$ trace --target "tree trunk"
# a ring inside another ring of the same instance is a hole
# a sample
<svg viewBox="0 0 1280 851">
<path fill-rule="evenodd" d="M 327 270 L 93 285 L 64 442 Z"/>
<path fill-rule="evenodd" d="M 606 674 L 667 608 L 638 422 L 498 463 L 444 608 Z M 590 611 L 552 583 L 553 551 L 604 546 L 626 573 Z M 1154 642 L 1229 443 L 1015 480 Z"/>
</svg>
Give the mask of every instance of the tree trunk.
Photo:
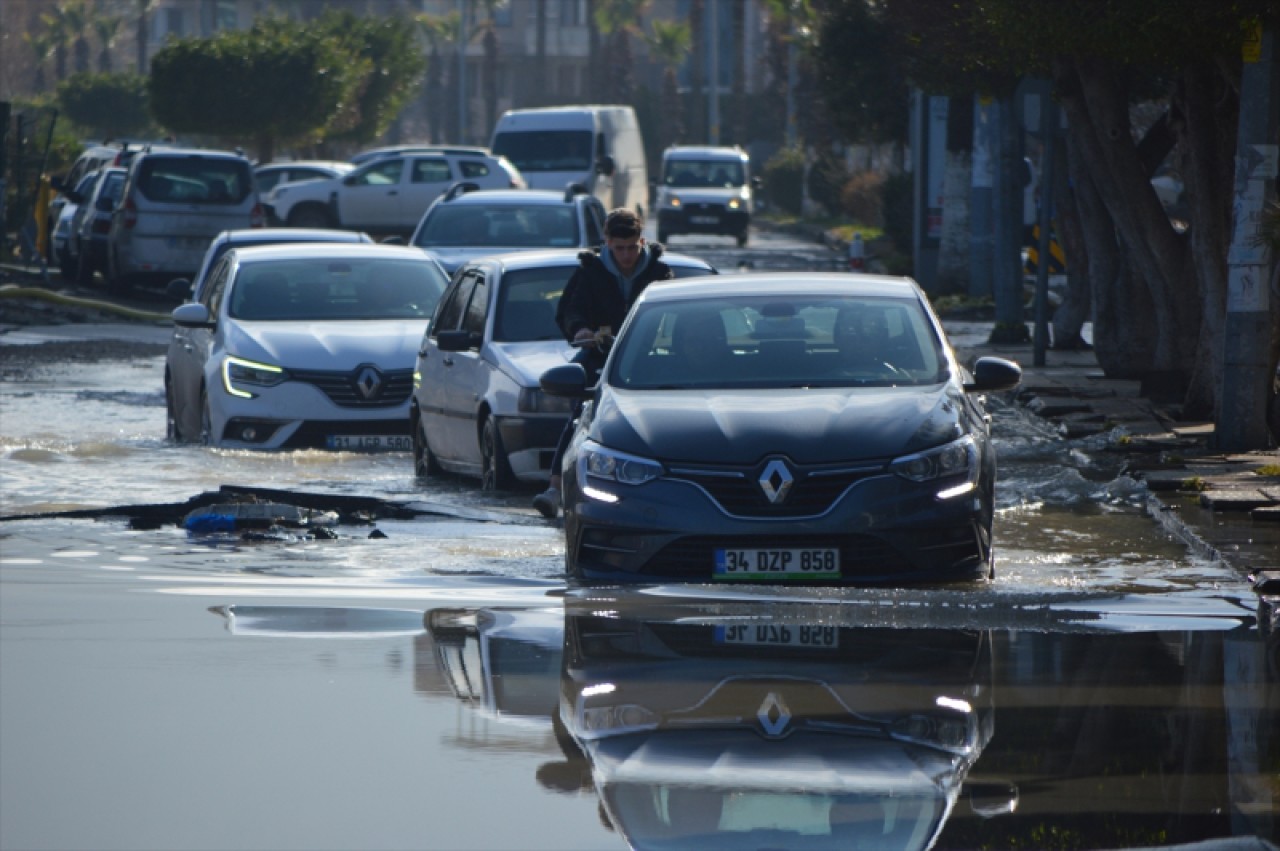
<svg viewBox="0 0 1280 851">
<path fill-rule="evenodd" d="M 146 7 L 142 6 L 137 17 L 135 30 L 137 74 L 145 76 L 148 72 L 147 37 L 147 14 Z"/>
<path fill-rule="evenodd" d="M 954 98 L 947 115 L 947 146 L 943 195 L 942 230 L 939 250 L 937 288 L 943 294 L 967 292 L 969 284 L 970 236 L 970 202 L 972 175 L 973 110 L 963 101 Z"/>
<path fill-rule="evenodd" d="M 430 131 L 430 139 L 433 144 L 441 144 L 445 141 L 444 123 L 439 117 L 448 113 L 443 102 L 443 81 L 442 60 L 438 48 L 433 44 L 429 62 L 425 92 L 426 108 Z"/>
<path fill-rule="evenodd" d="M 483 126 L 490 129 L 496 124 L 498 105 L 498 41 L 494 27 L 494 20 L 490 18 L 482 40 L 484 60 L 483 99 L 485 113 L 483 120 Z"/>
<path fill-rule="evenodd" d="M 1074 192 L 1073 183 L 1069 176 L 1069 157 L 1066 144 L 1055 144 L 1054 181 L 1052 189 L 1054 204 L 1053 220 L 1063 248 L 1066 270 L 1067 289 L 1063 300 L 1054 313 L 1051 322 L 1053 349 L 1082 349 L 1087 344 L 1082 335 L 1083 324 L 1090 318 L 1092 303 L 1087 263 L 1087 249 Z"/>
<path fill-rule="evenodd" d="M 585 90 L 589 102 L 597 103 L 601 102 L 604 83 L 600 55 L 600 35 L 595 18 L 597 4 L 596 0 L 586 0 L 586 7 L 588 35 L 588 61 L 587 68 L 588 72 Z"/>
<path fill-rule="evenodd" d="M 548 102 L 547 95 L 551 90 L 549 81 L 546 74 L 547 60 L 547 0 L 536 0 L 535 9 L 535 45 L 534 88 L 533 92 L 532 105 L 539 106 Z"/>
</svg>

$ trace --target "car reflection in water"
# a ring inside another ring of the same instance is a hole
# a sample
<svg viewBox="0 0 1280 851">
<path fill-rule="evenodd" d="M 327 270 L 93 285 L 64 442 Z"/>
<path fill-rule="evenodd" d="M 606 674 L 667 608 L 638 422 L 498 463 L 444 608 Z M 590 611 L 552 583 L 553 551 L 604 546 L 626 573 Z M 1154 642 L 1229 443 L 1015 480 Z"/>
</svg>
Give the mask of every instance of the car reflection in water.
<svg viewBox="0 0 1280 851">
<path fill-rule="evenodd" d="M 714 604 L 674 617 L 596 597 L 567 598 L 560 721 L 589 764 L 606 817 L 634 848 L 926 848 L 932 845 L 960 796 L 967 774 L 993 734 L 991 640 L 985 631 L 867 628 L 838 623 L 820 606 L 770 605 L 770 616 L 726 613 L 724 605 Z M 1005 786 L 1005 797 L 974 808 L 977 815 L 1012 811 L 1016 795 Z"/>
</svg>

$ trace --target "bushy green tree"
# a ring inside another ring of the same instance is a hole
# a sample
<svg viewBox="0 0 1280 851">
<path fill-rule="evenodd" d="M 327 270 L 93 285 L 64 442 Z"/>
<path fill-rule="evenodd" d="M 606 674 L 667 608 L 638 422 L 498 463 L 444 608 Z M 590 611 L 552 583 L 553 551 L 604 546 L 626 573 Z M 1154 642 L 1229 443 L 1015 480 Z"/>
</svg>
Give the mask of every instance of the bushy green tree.
<svg viewBox="0 0 1280 851">
<path fill-rule="evenodd" d="M 131 73 L 78 73 L 58 85 L 56 95 L 60 110 L 70 121 L 86 131 L 87 135 L 104 138 L 127 137 L 143 137 L 151 134 L 154 129 L 147 103 L 147 79 Z"/>
</svg>

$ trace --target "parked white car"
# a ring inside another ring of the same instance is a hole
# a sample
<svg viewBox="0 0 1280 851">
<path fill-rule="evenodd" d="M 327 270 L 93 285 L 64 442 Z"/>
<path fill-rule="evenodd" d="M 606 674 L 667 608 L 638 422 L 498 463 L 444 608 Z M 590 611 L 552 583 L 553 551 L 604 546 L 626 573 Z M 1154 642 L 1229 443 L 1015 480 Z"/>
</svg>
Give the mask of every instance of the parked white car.
<svg viewBox="0 0 1280 851">
<path fill-rule="evenodd" d="M 371 160 L 345 176 L 278 185 L 263 199 L 270 221 L 296 227 L 333 227 L 409 235 L 432 202 L 455 183 L 464 180 L 485 188 L 527 188 L 523 179 L 510 162 L 473 148 L 441 149 L 392 154 Z"/>
<path fill-rule="evenodd" d="M 319 448 L 368 451 L 409 449 L 408 416 L 416 350 L 448 279 L 437 263 L 419 249 L 387 245 L 306 243 L 232 249 L 218 262 L 198 300 L 174 309 L 175 332 L 166 359 L 166 400 L 173 437 L 229 448 L 276 449 Z"/>
<path fill-rule="evenodd" d="M 355 166 L 350 163 L 338 161 L 310 160 L 273 162 L 257 165 L 254 169 L 255 182 L 260 196 L 264 196 L 278 184 L 300 182 L 319 179 L 327 179 L 344 176 L 354 170 Z"/>
<path fill-rule="evenodd" d="M 409 412 L 416 474 L 425 477 L 448 471 L 480 478 L 484 490 L 508 489 L 516 482 L 542 482 L 548 479 L 553 452 L 571 411 L 569 400 L 548 397 L 539 389 L 539 378 L 546 369 L 569 362 L 574 353 L 555 321 L 555 310 L 564 287 L 579 263 L 579 248 L 525 252 L 480 258 L 462 265 L 454 275 L 418 351 L 415 389 Z M 716 269 L 698 258 L 663 253 L 662 258 L 677 277 L 713 275 Z"/>
</svg>

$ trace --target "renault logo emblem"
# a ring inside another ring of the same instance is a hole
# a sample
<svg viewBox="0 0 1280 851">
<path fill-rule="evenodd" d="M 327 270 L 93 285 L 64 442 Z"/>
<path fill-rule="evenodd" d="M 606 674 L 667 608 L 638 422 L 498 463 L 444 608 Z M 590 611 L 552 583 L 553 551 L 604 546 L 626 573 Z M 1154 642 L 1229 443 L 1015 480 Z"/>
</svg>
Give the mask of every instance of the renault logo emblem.
<svg viewBox="0 0 1280 851">
<path fill-rule="evenodd" d="M 381 392 L 383 381 L 381 373 L 374 366 L 365 366 L 357 373 L 355 385 L 362 398 L 367 401 L 375 399 Z"/>
<path fill-rule="evenodd" d="M 775 738 L 783 736 L 787 733 L 791 720 L 791 713 L 781 695 L 771 691 L 766 697 L 757 711 L 756 717 L 764 734 L 769 737 Z"/>
<path fill-rule="evenodd" d="M 786 499 L 794 482 L 794 476 L 785 463 L 781 460 L 776 459 L 769 462 L 763 470 L 758 482 L 765 496 L 771 504 L 780 504 Z"/>
</svg>

